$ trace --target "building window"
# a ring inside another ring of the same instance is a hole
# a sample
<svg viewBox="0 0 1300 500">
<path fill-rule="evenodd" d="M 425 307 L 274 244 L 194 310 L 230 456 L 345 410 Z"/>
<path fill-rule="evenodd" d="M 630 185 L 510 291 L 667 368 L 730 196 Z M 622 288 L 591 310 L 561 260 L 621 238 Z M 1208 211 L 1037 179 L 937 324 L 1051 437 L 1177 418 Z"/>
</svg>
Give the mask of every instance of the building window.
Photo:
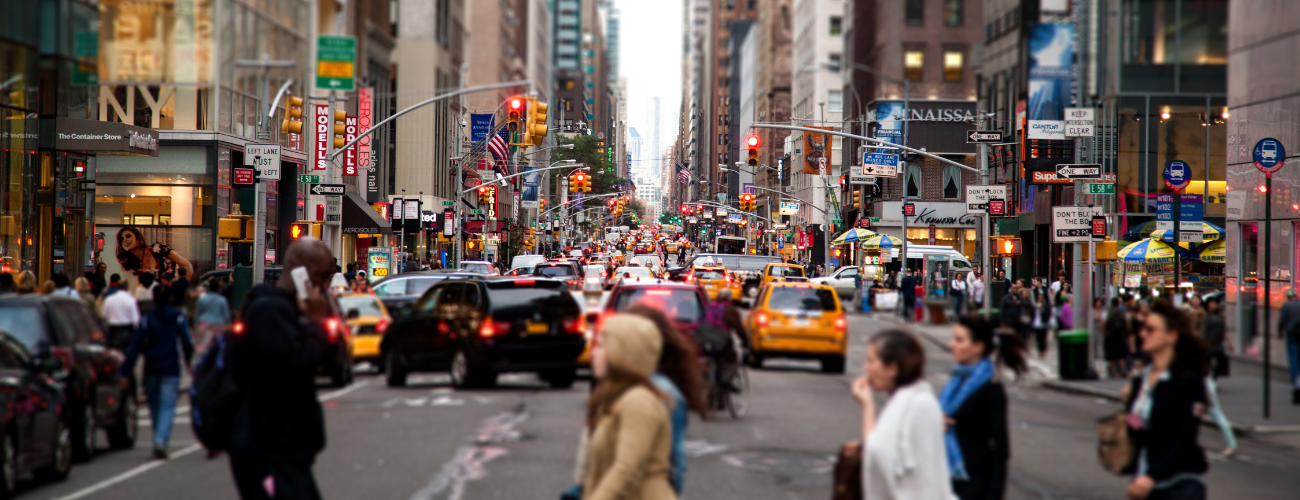
<svg viewBox="0 0 1300 500">
<path fill-rule="evenodd" d="M 833 70 L 837 72 L 841 71 L 841 64 L 842 59 L 841 54 L 837 53 L 833 53 L 828 55 L 828 61 Z"/>
<path fill-rule="evenodd" d="M 831 36 L 840 36 L 842 33 L 842 18 L 839 16 L 834 16 L 830 18 L 830 26 L 829 31 Z"/>
<path fill-rule="evenodd" d="M 842 112 L 842 91 L 828 91 L 827 106 L 827 112 Z"/>
<path fill-rule="evenodd" d="M 906 18 L 906 24 L 910 26 L 919 26 L 923 24 L 924 10 L 924 0 L 906 0 L 905 12 Z"/>
<path fill-rule="evenodd" d="M 958 82 L 963 79 L 964 57 L 964 52 L 957 50 L 945 50 L 943 58 L 944 81 L 953 82 Z"/>
<path fill-rule="evenodd" d="M 962 193 L 961 180 L 961 173 L 957 166 L 948 165 L 944 167 L 943 176 L 943 199 L 956 199 L 960 198 Z"/>
<path fill-rule="evenodd" d="M 923 79 L 924 59 L 924 50 L 904 50 L 904 59 L 905 79 L 918 81 Z"/>
<path fill-rule="evenodd" d="M 948 26 L 959 26 L 963 24 L 963 4 L 964 0 L 944 0 L 943 9 L 943 14 L 944 24 Z"/>
<path fill-rule="evenodd" d="M 906 168 L 905 183 L 905 197 L 914 198 L 921 198 L 922 174 L 921 168 L 917 165 L 908 163 Z"/>
</svg>

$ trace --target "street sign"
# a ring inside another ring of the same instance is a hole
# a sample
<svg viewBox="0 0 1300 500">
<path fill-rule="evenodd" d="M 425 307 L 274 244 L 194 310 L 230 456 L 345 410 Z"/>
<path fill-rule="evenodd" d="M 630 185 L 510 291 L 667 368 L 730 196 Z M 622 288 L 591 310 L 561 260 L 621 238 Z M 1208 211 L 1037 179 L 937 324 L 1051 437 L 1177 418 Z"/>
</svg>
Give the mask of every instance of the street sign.
<svg viewBox="0 0 1300 500">
<path fill-rule="evenodd" d="M 719 218 L 727 217 L 728 213 L 729 212 L 725 209 L 721 208 L 717 208 L 715 212 L 716 216 Z"/>
<path fill-rule="evenodd" d="M 1091 195 L 1110 194 L 1116 194 L 1115 184 L 1111 183 L 1089 183 L 1087 186 L 1087 194 Z"/>
<path fill-rule="evenodd" d="M 1064 135 L 1067 138 L 1080 137 L 1094 137 L 1095 108 L 1065 108 L 1065 126 Z"/>
<path fill-rule="evenodd" d="M 325 221 L 328 222 L 338 223 L 340 219 L 342 202 L 341 203 L 342 197 L 334 196 L 328 196 L 325 200 Z"/>
<path fill-rule="evenodd" d="M 689 223 L 693 224 L 697 224 L 698 222 L 698 218 L 696 217 L 690 217 L 689 219 Z"/>
<path fill-rule="evenodd" d="M 1162 193 L 1156 193 L 1156 231 L 1172 231 L 1174 228 L 1173 224 L 1174 198 L 1174 194 Z"/>
<path fill-rule="evenodd" d="M 782 215 L 794 215 L 798 213 L 800 209 L 800 203 L 796 202 L 781 202 L 779 212 Z"/>
<path fill-rule="evenodd" d="M 280 181 L 280 170 L 281 146 L 277 144 L 246 144 L 244 155 L 244 166 L 254 168 L 258 173 L 258 177 L 263 180 Z"/>
<path fill-rule="evenodd" d="M 974 130 L 968 131 L 967 142 L 968 144 L 991 143 L 1001 143 L 1004 139 L 1003 133 L 999 131 L 983 131 Z"/>
<path fill-rule="evenodd" d="M 345 184 L 313 184 L 308 188 L 308 192 L 315 195 L 325 195 L 340 196 L 345 194 Z"/>
<path fill-rule="evenodd" d="M 248 168 L 233 168 L 233 183 L 236 185 L 251 185 L 255 183 L 255 170 Z"/>
<path fill-rule="evenodd" d="M 866 176 L 862 175 L 858 175 L 851 172 L 848 177 L 849 184 L 854 185 L 871 185 L 876 184 L 876 177 Z"/>
<path fill-rule="evenodd" d="M 308 184 L 312 184 L 319 183 L 321 179 L 319 175 L 299 175 L 299 183 Z"/>
<path fill-rule="evenodd" d="M 988 202 L 988 215 L 1006 215 L 1005 204 L 1005 199 L 990 199 Z"/>
<path fill-rule="evenodd" d="M 1106 224 L 1106 220 L 1104 216 L 1093 216 L 1092 221 L 1092 235 L 1094 239 L 1101 238 L 1105 238 L 1107 231 Z"/>
<path fill-rule="evenodd" d="M 484 210 L 482 209 L 471 209 L 469 214 L 476 215 L 482 215 L 484 214 Z"/>
<path fill-rule="evenodd" d="M 741 214 L 737 213 L 729 213 L 728 216 L 728 223 L 739 223 L 743 218 Z"/>
<path fill-rule="evenodd" d="M 316 79 L 316 86 L 322 89 L 348 91 L 355 91 L 355 70 L 357 41 L 355 37 L 348 36 L 319 35 L 317 43 Z"/>
<path fill-rule="evenodd" d="M 966 188 L 966 200 L 967 208 L 966 212 L 970 214 L 987 213 L 988 209 L 988 203 L 990 199 L 1006 199 L 1006 194 L 1007 186 L 1003 185 L 968 185 Z"/>
<path fill-rule="evenodd" d="M 1092 235 L 1092 219 L 1103 214 L 1101 207 L 1097 206 L 1092 207 L 1082 206 L 1065 206 L 1063 207 L 1053 207 L 1053 242 L 1058 243 L 1090 242 Z"/>
<path fill-rule="evenodd" d="M 1058 177 L 1066 179 L 1101 179 L 1101 164 L 1064 164 L 1058 166 L 1057 173 Z"/>
<path fill-rule="evenodd" d="M 1272 138 L 1266 138 L 1257 142 L 1253 151 L 1253 162 L 1257 169 L 1268 177 L 1282 168 L 1284 165 L 1286 155 L 1284 145 L 1279 141 Z"/>
<path fill-rule="evenodd" d="M 1203 239 L 1204 217 L 1203 212 L 1203 199 L 1201 194 L 1179 194 L 1179 242 L 1202 243 Z"/>
<path fill-rule="evenodd" d="M 455 202 L 450 200 L 446 200 L 442 201 L 442 206 L 447 207 L 453 207 L 455 206 Z"/>
<path fill-rule="evenodd" d="M 915 216 L 915 205 L 912 203 L 906 203 L 902 205 L 903 216 Z"/>
<path fill-rule="evenodd" d="M 875 177 L 897 177 L 899 155 L 880 153 L 864 153 L 862 169 L 863 175 Z"/>
<path fill-rule="evenodd" d="M 868 217 L 868 220 L 872 223 L 878 223 L 881 221 L 880 217 Z"/>
<path fill-rule="evenodd" d="M 1163 172 L 1163 177 L 1165 185 L 1169 188 L 1175 191 L 1180 191 L 1189 185 L 1191 180 L 1190 171 L 1190 167 L 1184 162 L 1180 160 L 1175 160 L 1167 164 Z"/>
</svg>

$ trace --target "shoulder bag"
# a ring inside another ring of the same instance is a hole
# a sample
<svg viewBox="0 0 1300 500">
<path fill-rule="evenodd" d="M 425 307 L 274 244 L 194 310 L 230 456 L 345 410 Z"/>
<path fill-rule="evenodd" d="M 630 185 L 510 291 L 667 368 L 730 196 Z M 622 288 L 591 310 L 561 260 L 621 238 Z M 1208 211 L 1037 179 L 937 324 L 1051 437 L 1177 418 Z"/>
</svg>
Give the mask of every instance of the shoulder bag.
<svg viewBox="0 0 1300 500">
<path fill-rule="evenodd" d="M 1137 448 L 1128 424 L 1128 416 L 1126 411 L 1120 411 L 1097 420 L 1098 444 L 1097 450 L 1099 462 L 1104 469 L 1115 474 L 1125 474 L 1135 469 L 1137 453 Z"/>
<path fill-rule="evenodd" d="M 833 490 L 831 500 L 860 500 L 864 498 L 862 487 L 862 459 L 863 447 L 861 441 L 851 441 L 842 446 L 836 459 L 833 472 Z"/>
</svg>

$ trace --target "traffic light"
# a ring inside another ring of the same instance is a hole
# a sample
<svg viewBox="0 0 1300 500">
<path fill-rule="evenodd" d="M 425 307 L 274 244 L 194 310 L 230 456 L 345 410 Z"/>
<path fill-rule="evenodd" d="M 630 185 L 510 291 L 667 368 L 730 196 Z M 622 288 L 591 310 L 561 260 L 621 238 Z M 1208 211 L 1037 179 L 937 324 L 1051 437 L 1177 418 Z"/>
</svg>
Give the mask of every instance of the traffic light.
<svg viewBox="0 0 1300 500">
<path fill-rule="evenodd" d="M 232 215 L 219 219 L 218 237 L 230 243 L 253 243 L 253 234 L 255 234 L 254 221 L 251 215 L 237 214 Z"/>
<path fill-rule="evenodd" d="M 852 207 L 856 208 L 861 208 L 861 201 L 862 192 L 858 189 L 854 189 L 852 193 L 853 199 Z"/>
<path fill-rule="evenodd" d="M 302 98 L 290 96 L 286 103 L 286 116 L 282 124 L 282 133 L 287 134 L 301 134 L 303 126 L 303 104 L 304 102 Z"/>
<path fill-rule="evenodd" d="M 1022 251 L 1021 240 L 1020 238 L 995 238 L 995 249 L 994 254 L 998 256 L 1016 256 L 1021 255 Z"/>
<path fill-rule="evenodd" d="M 747 137 L 748 155 L 748 165 L 751 167 L 757 167 L 759 163 L 758 158 L 758 150 L 760 142 L 757 135 L 752 134 Z"/>
<path fill-rule="evenodd" d="M 289 232 L 292 240 L 297 240 L 303 237 L 308 236 L 319 239 L 321 238 L 321 232 L 322 224 L 318 221 L 298 221 L 291 226 Z"/>
<path fill-rule="evenodd" d="M 334 130 L 333 144 L 335 148 L 342 148 L 346 142 L 346 120 L 347 116 L 346 111 L 341 109 L 333 111 L 334 125 L 333 132 Z"/>
<path fill-rule="evenodd" d="M 484 185 L 480 185 L 477 190 L 478 196 L 478 201 L 480 204 L 489 202 L 489 196 L 488 187 Z"/>
<path fill-rule="evenodd" d="M 509 99 L 508 104 L 508 114 L 507 129 L 511 132 L 518 132 L 520 127 L 521 115 L 523 111 L 524 98 L 516 96 Z"/>
<path fill-rule="evenodd" d="M 529 107 L 527 110 L 526 130 L 524 143 L 534 145 L 541 145 L 547 133 L 547 114 L 548 104 L 542 103 L 535 97 L 528 97 Z"/>
<path fill-rule="evenodd" d="M 742 211 L 753 211 L 756 207 L 756 203 L 754 200 L 754 194 L 746 192 L 741 194 L 739 200 L 739 209 Z"/>
</svg>

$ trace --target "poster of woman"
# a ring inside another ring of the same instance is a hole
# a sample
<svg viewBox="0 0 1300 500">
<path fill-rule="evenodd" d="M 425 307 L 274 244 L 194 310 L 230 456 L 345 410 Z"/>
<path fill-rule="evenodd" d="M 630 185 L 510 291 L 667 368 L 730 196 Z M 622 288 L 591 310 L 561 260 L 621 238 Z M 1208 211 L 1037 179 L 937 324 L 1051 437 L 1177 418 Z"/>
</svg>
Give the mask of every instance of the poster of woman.
<svg viewBox="0 0 1300 500">
<path fill-rule="evenodd" d="M 196 278 L 193 266 L 190 261 L 168 245 L 158 241 L 149 242 L 141 229 L 135 226 L 127 226 L 119 229 L 115 237 L 116 247 L 113 253 L 114 259 L 103 259 L 110 262 L 110 271 L 119 272 L 111 269 L 114 260 L 123 277 L 137 278 L 141 273 L 150 272 L 160 276 L 168 272 L 178 275 L 177 270 L 183 268 L 191 279 Z M 131 279 L 132 283 L 138 282 L 138 279 Z"/>
</svg>

